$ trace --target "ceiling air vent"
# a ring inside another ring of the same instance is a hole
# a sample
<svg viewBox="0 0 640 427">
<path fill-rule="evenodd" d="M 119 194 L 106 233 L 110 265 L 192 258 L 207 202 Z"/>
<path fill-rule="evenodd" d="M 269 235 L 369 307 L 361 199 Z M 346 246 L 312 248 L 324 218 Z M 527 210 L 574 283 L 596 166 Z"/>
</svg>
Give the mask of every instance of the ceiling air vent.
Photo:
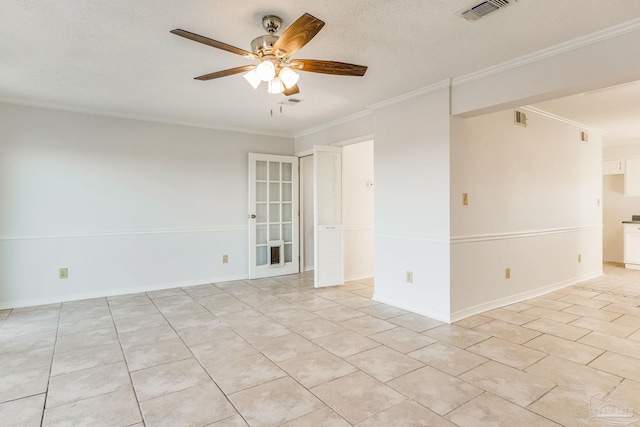
<svg viewBox="0 0 640 427">
<path fill-rule="evenodd" d="M 477 20 L 499 9 L 507 6 L 515 0 L 486 0 L 471 7 L 467 8 L 457 14 L 468 20 Z"/>
</svg>

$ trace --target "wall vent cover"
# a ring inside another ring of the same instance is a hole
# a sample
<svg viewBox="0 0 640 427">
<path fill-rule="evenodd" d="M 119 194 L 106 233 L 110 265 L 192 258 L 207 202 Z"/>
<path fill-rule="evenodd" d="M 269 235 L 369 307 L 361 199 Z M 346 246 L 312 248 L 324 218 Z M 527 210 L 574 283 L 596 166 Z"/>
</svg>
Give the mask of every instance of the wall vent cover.
<svg viewBox="0 0 640 427">
<path fill-rule="evenodd" d="M 485 16 L 511 4 L 512 2 L 517 0 L 487 0 L 474 5 L 474 6 L 463 9 L 461 12 L 458 12 L 458 15 L 468 20 L 472 21 L 477 20 Z"/>
<path fill-rule="evenodd" d="M 514 110 L 514 123 L 521 126 L 526 127 L 527 125 L 527 118 L 526 113 L 523 112 L 518 110 Z"/>
</svg>

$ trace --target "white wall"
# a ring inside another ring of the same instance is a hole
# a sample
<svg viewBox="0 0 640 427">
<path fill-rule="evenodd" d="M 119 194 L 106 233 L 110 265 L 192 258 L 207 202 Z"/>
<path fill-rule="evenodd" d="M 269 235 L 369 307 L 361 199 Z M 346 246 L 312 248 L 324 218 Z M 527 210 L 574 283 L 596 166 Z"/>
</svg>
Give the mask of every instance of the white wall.
<svg viewBox="0 0 640 427">
<path fill-rule="evenodd" d="M 374 141 L 367 141 L 343 147 L 343 175 L 342 179 L 343 189 L 344 258 L 345 262 L 344 271 L 346 281 L 372 277 L 374 276 L 374 187 L 369 187 L 368 183 L 374 180 Z"/>
<path fill-rule="evenodd" d="M 580 142 L 581 128 L 527 111 L 528 127 L 513 124 L 513 109 L 467 119 L 451 117 L 451 195 L 452 319 L 458 318 L 523 299 L 599 275 L 602 270 L 601 239 L 601 175 L 602 144 L 600 135 L 589 133 L 589 143 Z M 468 193 L 469 205 L 463 206 L 462 193 Z M 511 269 L 511 279 L 505 279 L 505 268 Z"/>
<path fill-rule="evenodd" d="M 450 305 L 449 282 L 449 227 L 449 87 L 442 87 L 419 97 L 380 108 L 374 112 L 375 158 L 375 300 L 383 302 L 434 318 L 449 321 Z M 406 271 L 413 272 L 413 283 L 406 283 Z"/>
<path fill-rule="evenodd" d="M 0 104 L 0 278 L 0 307 L 25 305 L 246 277 L 248 272 L 247 199 L 247 153 L 293 154 L 293 139 L 228 132 L 11 105 Z M 60 267 L 69 267 L 69 279 L 57 279 Z M 229 254 L 229 264 L 222 264 L 222 254 Z"/>
<path fill-rule="evenodd" d="M 622 221 L 630 221 L 633 215 L 640 215 L 640 197 L 624 197 L 624 175 L 603 175 L 603 257 L 605 261 L 618 262 L 624 262 L 623 232 Z M 603 151 L 603 159 L 611 159 L 640 158 L 640 141 L 623 145 L 606 146 Z"/>
</svg>

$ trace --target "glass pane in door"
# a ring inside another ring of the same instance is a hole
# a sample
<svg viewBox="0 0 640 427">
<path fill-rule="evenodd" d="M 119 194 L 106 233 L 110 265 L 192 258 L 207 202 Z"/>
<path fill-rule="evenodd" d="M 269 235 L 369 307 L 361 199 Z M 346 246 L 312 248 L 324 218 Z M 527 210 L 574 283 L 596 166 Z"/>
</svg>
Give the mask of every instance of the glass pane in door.
<svg viewBox="0 0 640 427">
<path fill-rule="evenodd" d="M 291 163 L 282 163 L 282 181 L 285 182 L 291 182 L 292 180 L 292 167 Z"/>
<path fill-rule="evenodd" d="M 256 182 L 256 202 L 266 202 L 267 200 L 267 186 L 266 182 Z"/>
<path fill-rule="evenodd" d="M 262 266 L 267 264 L 267 248 L 266 244 L 261 246 L 257 246 L 256 249 L 256 265 L 258 266 Z"/>
<path fill-rule="evenodd" d="M 269 186 L 269 201 L 275 202 L 279 202 L 280 200 L 280 184 L 279 182 L 275 183 L 270 181 Z"/>
<path fill-rule="evenodd" d="M 268 219 L 267 210 L 267 204 L 265 203 L 257 203 L 256 206 L 256 223 L 259 224 L 267 223 Z"/>
<path fill-rule="evenodd" d="M 265 161 L 256 161 L 256 180 L 259 181 L 266 181 L 267 179 L 267 164 L 269 164 Z"/>
<path fill-rule="evenodd" d="M 270 224 L 269 229 L 269 241 L 280 240 L 281 240 L 280 228 L 280 224 Z"/>
<path fill-rule="evenodd" d="M 269 162 L 269 181 L 274 182 L 279 182 L 280 180 L 280 167 L 281 163 L 279 162 Z"/>
</svg>

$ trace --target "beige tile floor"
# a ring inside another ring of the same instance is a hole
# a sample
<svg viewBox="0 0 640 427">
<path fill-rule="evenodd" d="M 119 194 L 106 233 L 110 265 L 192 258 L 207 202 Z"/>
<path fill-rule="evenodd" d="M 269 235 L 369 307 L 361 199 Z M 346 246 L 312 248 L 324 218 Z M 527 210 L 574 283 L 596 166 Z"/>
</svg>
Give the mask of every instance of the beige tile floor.
<svg viewBox="0 0 640 427">
<path fill-rule="evenodd" d="M 222 283 L 0 311 L 0 424 L 8 426 L 247 426 L 398 426 L 579 426 L 612 425 L 613 420 L 640 424 L 640 273 L 606 263 L 605 276 L 520 303 L 486 312 L 449 325 L 372 301 L 372 280 L 351 282 L 339 288 L 313 289 L 311 275 L 305 274 L 259 280 Z M 626 409 L 629 417 L 613 419 L 606 413 L 592 420 L 599 407 Z"/>
</svg>

